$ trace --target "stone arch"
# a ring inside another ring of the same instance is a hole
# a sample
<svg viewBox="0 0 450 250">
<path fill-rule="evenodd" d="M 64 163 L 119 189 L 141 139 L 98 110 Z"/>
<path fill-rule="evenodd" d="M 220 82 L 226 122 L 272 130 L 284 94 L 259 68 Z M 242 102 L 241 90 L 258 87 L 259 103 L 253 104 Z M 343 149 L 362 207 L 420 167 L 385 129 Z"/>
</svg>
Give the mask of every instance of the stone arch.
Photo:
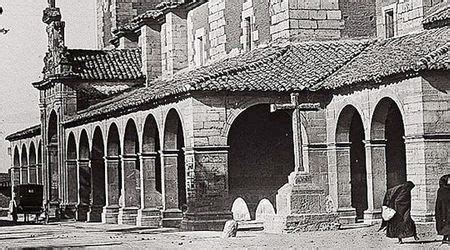
<svg viewBox="0 0 450 250">
<path fill-rule="evenodd" d="M 406 157 L 405 140 L 404 142 L 405 131 L 402 113 L 396 102 L 392 99 L 388 97 L 384 97 L 379 101 L 374 110 L 372 117 L 370 134 L 372 142 L 380 144 L 384 146 L 384 166 L 379 164 L 378 163 L 378 168 L 383 174 L 384 170 L 386 174 L 386 186 L 389 188 L 397 185 L 406 182 L 407 178 Z"/>
<path fill-rule="evenodd" d="M 91 183 L 91 169 L 89 160 L 90 158 L 90 152 L 89 141 L 87 133 L 85 129 L 83 129 L 80 135 L 78 153 L 78 189 L 79 201 L 77 215 L 77 220 L 82 221 L 87 220 L 87 213 L 90 205 Z"/>
<path fill-rule="evenodd" d="M 35 144 L 33 141 L 30 143 L 29 150 L 29 182 L 35 184 L 33 183 L 37 183 L 37 176 L 36 149 Z"/>
<path fill-rule="evenodd" d="M 247 221 L 251 219 L 250 217 L 250 213 L 247 204 L 243 198 L 239 197 L 233 201 L 233 202 L 231 210 L 233 215 L 233 219 L 237 221 Z"/>
<path fill-rule="evenodd" d="M 58 135 L 58 117 L 56 111 L 52 110 L 49 117 L 47 125 L 47 155 L 48 153 L 47 160 L 47 167 L 49 175 L 49 184 L 48 186 L 50 195 L 49 196 L 51 201 L 58 202 L 59 198 L 59 171 Z"/>
<path fill-rule="evenodd" d="M 144 124 L 142 138 L 142 165 L 143 176 L 141 184 L 143 188 L 141 191 L 143 199 L 143 207 L 158 207 L 162 205 L 162 175 L 160 151 L 161 150 L 160 145 L 159 130 L 155 119 L 153 115 L 149 114 L 146 118 Z"/>
<path fill-rule="evenodd" d="M 164 125 L 164 137 L 163 141 L 164 157 L 164 205 L 165 209 L 180 209 L 184 210 L 187 206 L 186 177 L 184 149 L 184 132 L 180 117 L 178 113 L 175 109 L 171 109 L 167 114 Z"/>
<path fill-rule="evenodd" d="M 22 145 L 21 154 L 21 183 L 24 184 L 28 184 L 28 156 L 27 149 L 25 144 Z"/>
<path fill-rule="evenodd" d="M 123 146 L 122 165 L 122 175 L 123 205 L 126 207 L 140 207 L 140 163 L 138 159 L 138 155 L 140 152 L 138 130 L 135 121 L 131 118 L 127 121 L 125 129 Z"/>
<path fill-rule="evenodd" d="M 98 125 L 94 130 L 92 142 L 92 147 L 90 152 L 91 172 L 91 189 L 90 210 L 88 214 L 88 221 L 95 222 L 100 222 L 103 206 L 105 206 L 106 193 L 105 192 L 105 160 L 104 162 L 105 152 L 103 133 Z"/>
<path fill-rule="evenodd" d="M 66 148 L 67 150 L 66 159 L 67 179 L 68 201 L 70 206 L 75 206 L 77 202 L 78 191 L 77 178 L 77 165 L 78 167 L 77 160 L 77 148 L 75 136 L 73 132 L 70 132 L 67 140 L 67 144 Z M 73 214 L 70 216 L 73 217 Z"/>
<path fill-rule="evenodd" d="M 17 145 L 16 144 L 14 151 L 13 162 L 13 166 L 16 167 L 20 167 L 20 155 L 19 150 Z"/>
<path fill-rule="evenodd" d="M 121 147 L 119 131 L 117 126 L 114 122 L 109 125 L 106 143 L 106 160 L 106 184 L 107 193 L 106 200 L 106 205 L 104 211 L 104 222 L 114 224 L 118 222 L 118 218 L 117 218 L 119 206 L 119 198 L 122 192 L 122 165 L 120 159 L 121 151 Z"/>
<path fill-rule="evenodd" d="M 365 146 L 364 142 L 365 138 L 365 131 L 361 116 L 354 106 L 348 105 L 342 109 L 338 119 L 336 130 L 336 138 L 335 138 L 337 150 L 337 170 L 338 202 L 339 208 L 348 208 L 353 207 L 356 211 L 356 220 L 364 219 L 364 211 L 368 209 L 367 182 L 366 159 Z"/>
<path fill-rule="evenodd" d="M 228 136 L 229 155 L 228 156 L 228 172 L 229 200 L 233 200 L 237 197 L 241 197 L 246 200 L 251 213 L 251 217 L 255 219 L 255 212 L 259 201 L 263 198 L 267 198 L 274 204 L 277 191 L 287 182 L 289 174 L 294 170 L 294 165 L 292 125 L 292 120 L 290 115 L 285 112 L 277 112 L 271 113 L 269 104 L 258 104 L 248 108 L 235 119 L 230 129 Z"/>
<path fill-rule="evenodd" d="M 39 140 L 37 152 L 37 182 L 38 184 L 42 184 L 43 182 L 42 162 L 42 142 L 43 141 Z"/>
</svg>

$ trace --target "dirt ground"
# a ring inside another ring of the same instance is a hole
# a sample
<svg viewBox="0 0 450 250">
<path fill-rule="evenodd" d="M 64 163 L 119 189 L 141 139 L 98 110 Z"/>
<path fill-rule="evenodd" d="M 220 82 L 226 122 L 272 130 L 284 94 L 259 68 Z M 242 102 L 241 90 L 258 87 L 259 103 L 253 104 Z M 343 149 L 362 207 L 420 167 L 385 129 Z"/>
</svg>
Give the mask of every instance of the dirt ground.
<svg viewBox="0 0 450 250">
<path fill-rule="evenodd" d="M 270 234 L 263 231 L 238 231 L 237 238 L 222 239 L 219 232 L 202 231 L 198 232 L 184 232 L 173 229 L 149 229 L 118 225 L 108 225 L 97 223 L 87 223 L 75 222 L 53 223 L 46 225 L 37 224 L 31 225 L 12 225 L 8 221 L 0 220 L 0 248 L 45 248 L 49 247 L 56 248 L 80 247 L 103 248 L 192 248 L 200 249 L 223 248 L 277 248 L 281 249 L 292 248 L 341 248 L 350 249 L 373 248 L 385 248 L 428 249 L 433 248 L 450 249 L 450 245 L 442 245 L 438 237 L 433 230 L 433 225 L 418 224 L 418 229 L 420 240 L 406 239 L 404 245 L 399 245 L 396 240 L 386 238 L 383 232 L 377 232 L 379 225 L 367 226 L 355 228 L 349 228 L 337 231 L 298 233 L 300 234 Z"/>
</svg>

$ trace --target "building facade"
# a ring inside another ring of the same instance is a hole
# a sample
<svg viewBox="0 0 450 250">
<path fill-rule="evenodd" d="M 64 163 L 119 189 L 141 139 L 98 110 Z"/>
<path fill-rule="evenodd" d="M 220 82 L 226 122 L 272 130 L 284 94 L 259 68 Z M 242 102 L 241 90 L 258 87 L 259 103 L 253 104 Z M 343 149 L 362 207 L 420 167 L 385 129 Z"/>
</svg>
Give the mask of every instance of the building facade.
<svg viewBox="0 0 450 250">
<path fill-rule="evenodd" d="M 98 50 L 69 49 L 64 44 L 64 25 L 58 8 L 52 2 L 44 13 L 49 41 L 42 81 L 33 84 L 40 92 L 41 124 L 10 135 L 13 183 L 42 183 L 45 187 L 45 199 L 56 214 L 77 220 L 152 226 L 173 226 L 191 230 L 222 229 L 225 220 L 240 217 L 261 220 L 269 231 L 296 231 L 334 229 L 341 224 L 379 219 L 384 191 L 409 179 L 414 182 L 412 215 L 418 221 L 432 221 L 439 176 L 450 173 L 449 148 L 450 144 L 448 1 L 302 0 L 272 0 L 267 3 L 251 0 L 222 0 L 171 2 L 99 0 L 97 6 Z"/>
</svg>

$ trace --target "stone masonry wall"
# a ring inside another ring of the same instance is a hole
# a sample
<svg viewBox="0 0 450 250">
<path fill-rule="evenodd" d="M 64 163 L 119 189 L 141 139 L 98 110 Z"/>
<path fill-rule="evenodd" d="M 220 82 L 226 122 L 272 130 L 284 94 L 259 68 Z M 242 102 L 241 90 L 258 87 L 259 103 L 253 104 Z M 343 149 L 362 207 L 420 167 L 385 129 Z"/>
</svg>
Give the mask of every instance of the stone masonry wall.
<svg viewBox="0 0 450 250">
<path fill-rule="evenodd" d="M 344 22 L 344 28 L 342 31 L 342 37 L 369 37 L 376 36 L 376 13 L 375 4 L 376 0 L 339 0 L 339 7 L 342 13 L 343 18 Z"/>
<path fill-rule="evenodd" d="M 341 31 L 344 27 L 344 24 L 342 20 L 342 15 L 338 4 L 338 0 L 290 0 L 286 1 L 276 0 L 272 0 L 270 3 L 270 10 L 272 14 L 270 32 L 273 40 L 280 38 L 288 39 L 294 37 L 298 39 L 310 40 L 311 39 L 320 39 L 341 38 Z"/>
<path fill-rule="evenodd" d="M 208 17 L 209 27 L 209 37 L 210 47 L 209 52 L 210 60 L 214 61 L 218 60 L 226 55 L 226 50 L 227 36 L 225 32 L 225 28 L 227 24 L 225 17 L 225 12 L 226 0 L 212 0 L 208 2 L 209 13 Z"/>
</svg>

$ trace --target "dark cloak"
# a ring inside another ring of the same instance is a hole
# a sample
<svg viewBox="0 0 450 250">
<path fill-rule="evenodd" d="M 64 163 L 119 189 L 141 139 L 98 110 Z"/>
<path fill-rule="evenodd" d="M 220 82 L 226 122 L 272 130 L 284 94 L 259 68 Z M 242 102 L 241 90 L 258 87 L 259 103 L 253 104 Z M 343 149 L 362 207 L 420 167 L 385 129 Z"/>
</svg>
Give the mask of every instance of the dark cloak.
<svg viewBox="0 0 450 250">
<path fill-rule="evenodd" d="M 436 228 L 439 235 L 450 235 L 450 185 L 448 184 L 448 180 L 450 177 L 450 175 L 445 175 L 440 178 L 439 185 L 440 186 L 438 190 L 437 195 L 435 210 Z"/>
<path fill-rule="evenodd" d="M 415 185 L 409 181 L 405 183 L 388 189 L 384 198 L 383 205 L 394 209 L 396 212 L 394 216 L 391 220 L 387 221 L 383 221 L 380 229 L 386 228 L 386 233 L 387 237 L 392 238 L 404 238 L 416 236 L 416 226 L 414 221 L 412 220 L 410 212 L 411 210 L 411 191 Z"/>
</svg>

